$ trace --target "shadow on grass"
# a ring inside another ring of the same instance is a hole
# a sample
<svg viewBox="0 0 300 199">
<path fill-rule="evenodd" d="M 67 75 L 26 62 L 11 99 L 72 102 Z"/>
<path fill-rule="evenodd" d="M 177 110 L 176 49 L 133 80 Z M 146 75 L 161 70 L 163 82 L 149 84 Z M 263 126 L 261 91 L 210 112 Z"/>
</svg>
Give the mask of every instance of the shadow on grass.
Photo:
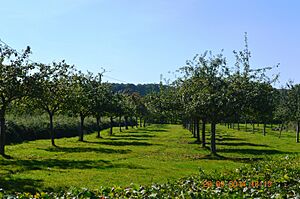
<svg viewBox="0 0 300 199">
<path fill-rule="evenodd" d="M 143 142 L 133 141 L 132 142 L 126 141 L 106 141 L 102 142 L 104 141 L 94 142 L 86 141 L 86 143 L 99 144 L 103 145 L 118 146 L 149 146 L 154 144 L 152 144 L 147 142 Z"/>
<path fill-rule="evenodd" d="M 102 142 L 100 143 L 104 145 L 119 146 L 149 146 L 153 145 L 153 144 L 146 142 L 141 142 L 135 141 L 131 142 L 125 141 L 108 141 L 106 142 Z"/>
<path fill-rule="evenodd" d="M 262 149 L 238 149 L 228 148 L 226 149 L 218 149 L 218 152 L 223 153 L 236 153 L 243 154 L 260 155 L 266 155 L 283 154 L 294 154 L 290 152 L 286 152 L 273 149 L 274 150 Z"/>
<path fill-rule="evenodd" d="M 7 192 L 11 193 L 20 192 L 29 192 L 33 194 L 40 190 L 43 184 L 43 181 L 41 180 L 28 179 L 11 177 L 12 176 L 2 176 L 4 177 L 0 177 L 0 188 L 1 188 Z M 48 188 L 48 191 L 52 191 L 51 189 L 49 190 Z"/>
<path fill-rule="evenodd" d="M 247 163 L 255 162 L 261 160 L 263 160 L 263 158 L 253 158 L 237 157 L 227 157 L 217 154 L 218 155 L 213 155 L 209 154 L 211 155 L 205 155 L 198 159 L 218 160 L 228 160 L 236 162 L 240 162 Z"/>
<path fill-rule="evenodd" d="M 202 143 L 203 142 L 199 141 L 195 140 L 195 141 L 188 142 L 188 144 L 197 144 L 198 145 Z"/>
<path fill-rule="evenodd" d="M 127 130 L 124 132 L 120 132 L 120 134 L 124 133 L 125 134 L 133 134 L 131 135 L 136 134 L 148 134 L 151 132 L 147 132 L 146 129 L 142 129 L 144 130 L 135 131 Z M 115 136 L 114 134 L 113 136 Z"/>
<path fill-rule="evenodd" d="M 105 138 L 105 140 L 125 140 L 129 141 L 133 140 L 138 141 L 146 141 L 150 139 L 146 138 L 134 138 L 120 137 L 114 137 L 110 138 Z"/>
<path fill-rule="evenodd" d="M 238 138 L 230 137 L 227 137 L 223 138 L 216 138 L 217 141 L 241 141 L 246 139 Z"/>
<path fill-rule="evenodd" d="M 115 164 L 110 161 L 106 160 L 75 160 L 53 159 L 45 159 L 43 160 L 21 160 L 7 161 L 3 161 L 0 165 L 5 166 L 12 166 L 21 168 L 15 172 L 21 172 L 31 170 L 45 170 L 45 172 L 56 172 L 51 169 L 109 169 L 118 168 L 139 169 L 148 169 L 145 167 L 130 163 L 115 163 Z"/>
<path fill-rule="evenodd" d="M 268 147 L 270 146 L 262 144 L 258 144 L 243 142 L 230 142 L 232 143 L 226 142 L 224 142 L 219 143 L 215 143 L 218 145 L 233 146 L 253 146 L 264 147 Z"/>
<path fill-rule="evenodd" d="M 44 175 L 51 175 L 51 173 L 64 172 L 71 169 L 79 169 L 83 170 L 88 169 L 95 169 L 99 170 L 114 169 L 122 168 L 129 169 L 149 169 L 146 167 L 135 164 L 129 163 L 112 163 L 111 161 L 101 160 L 96 161 L 84 160 L 79 161 L 77 160 L 72 160 L 50 159 L 46 159 L 44 160 L 5 160 L 0 163 L 0 166 L 5 166 L 17 168 L 17 170 L 15 171 L 0 177 L 0 188 L 4 189 L 8 193 L 22 192 L 26 192 L 35 193 L 42 190 L 52 191 L 51 189 L 44 187 L 43 181 L 41 180 L 30 179 L 18 178 L 11 176 L 15 173 L 19 173 L 28 171 L 41 170 Z M 56 169 L 62 169 L 58 171 Z"/>
<path fill-rule="evenodd" d="M 146 135 L 144 134 L 140 135 L 134 134 L 136 135 L 126 134 L 123 134 L 119 135 L 113 135 L 113 137 L 120 137 L 135 138 L 144 138 L 149 137 L 147 138 L 155 137 L 155 135 Z"/>
<path fill-rule="evenodd" d="M 5 159 L 13 159 L 13 157 L 9 155 L 3 154 L 5 155 L 0 155 L 0 157 L 3 157 Z"/>
<path fill-rule="evenodd" d="M 143 129 L 144 131 L 151 132 L 169 132 L 167 130 L 163 129 Z"/>
<path fill-rule="evenodd" d="M 113 153 L 126 154 L 131 152 L 131 150 L 115 149 L 102 148 L 84 147 L 48 147 L 50 148 L 43 149 L 39 148 L 39 149 L 51 152 L 65 152 L 70 153 L 87 152 L 105 153 L 109 153 L 109 154 Z"/>
</svg>

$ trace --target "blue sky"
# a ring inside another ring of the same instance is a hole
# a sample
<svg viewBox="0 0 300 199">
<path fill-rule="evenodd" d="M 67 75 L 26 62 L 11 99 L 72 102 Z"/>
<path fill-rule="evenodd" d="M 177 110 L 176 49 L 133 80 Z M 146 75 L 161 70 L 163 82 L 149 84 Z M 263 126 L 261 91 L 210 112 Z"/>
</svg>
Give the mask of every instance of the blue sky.
<svg viewBox="0 0 300 199">
<path fill-rule="evenodd" d="M 280 62 L 280 68 L 275 70 L 272 73 L 280 73 L 280 82 L 277 86 L 283 85 L 286 81 L 293 80 L 300 84 L 300 11 L 300 1 L 296 0 L 206 0 L 78 0 L 30 0 L 22 1 L 14 0 L 6 1 L 2 0 L 0 9 L 1 17 L 0 39 L 6 42 L 19 51 L 29 45 L 33 52 L 31 59 L 40 62 L 47 63 L 64 59 L 69 63 L 84 71 L 88 70 L 95 73 L 100 72 L 103 66 L 107 71 L 105 81 L 118 82 L 107 77 L 111 77 L 130 83 L 152 83 L 159 82 L 161 73 L 166 78 L 172 78 L 168 71 L 172 72 L 184 65 L 186 60 L 192 58 L 196 53 L 200 54 L 207 50 L 211 50 L 215 53 L 219 53 L 222 48 L 230 65 L 234 64 L 233 50 L 239 50 L 243 49 L 244 32 L 248 32 L 249 46 L 252 53 L 251 63 L 253 67 L 273 66 Z"/>
</svg>

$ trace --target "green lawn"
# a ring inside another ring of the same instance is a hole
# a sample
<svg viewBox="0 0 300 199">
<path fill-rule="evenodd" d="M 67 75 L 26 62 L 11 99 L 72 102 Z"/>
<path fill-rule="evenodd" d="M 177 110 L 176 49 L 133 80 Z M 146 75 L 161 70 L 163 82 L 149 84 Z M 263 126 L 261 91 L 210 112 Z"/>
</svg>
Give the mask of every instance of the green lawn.
<svg viewBox="0 0 300 199">
<path fill-rule="evenodd" d="M 120 185 L 125 186 L 131 183 L 146 185 L 155 182 L 165 182 L 194 174 L 198 174 L 199 168 L 209 172 L 222 171 L 227 172 L 251 161 L 251 158 L 261 158 L 291 155 L 299 156 L 300 144 L 295 143 L 294 134 L 284 132 L 281 139 L 277 138 L 277 132 L 271 132 L 264 136 L 259 133 L 244 132 L 235 130 L 219 125 L 217 131 L 218 142 L 217 149 L 222 157 L 213 160 L 209 155 L 209 150 L 201 148 L 190 135 L 192 134 L 178 125 L 152 125 L 146 128 L 130 129 L 120 133 L 116 127 L 114 136 L 108 136 L 106 131 L 102 133 L 103 139 L 96 138 L 96 134 L 85 135 L 85 142 L 77 142 L 78 138 L 68 138 L 58 139 L 56 143 L 59 147 L 50 147 L 50 140 L 40 140 L 14 145 L 7 147 L 7 153 L 14 159 L 4 159 L 0 157 L 0 188 L 10 191 L 36 191 L 57 189 L 63 187 L 84 187 L 94 189 L 104 186 Z"/>
</svg>

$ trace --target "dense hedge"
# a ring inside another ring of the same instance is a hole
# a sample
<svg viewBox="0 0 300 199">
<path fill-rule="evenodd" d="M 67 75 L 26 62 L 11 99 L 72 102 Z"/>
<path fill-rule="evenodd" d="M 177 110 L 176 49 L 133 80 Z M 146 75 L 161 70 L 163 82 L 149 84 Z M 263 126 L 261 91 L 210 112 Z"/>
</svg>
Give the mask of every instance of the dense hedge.
<svg viewBox="0 0 300 199">
<path fill-rule="evenodd" d="M 50 139 L 49 128 L 49 121 L 47 115 L 33 116 L 28 115 L 26 116 L 14 116 L 10 115 L 6 123 L 7 132 L 6 139 L 6 144 L 16 143 L 20 143 L 24 141 L 28 141 L 40 139 Z M 79 118 L 72 117 L 61 115 L 57 115 L 59 116 L 55 116 L 54 126 L 54 130 L 57 138 L 79 136 Z M 85 133 L 88 134 L 96 131 L 97 127 L 96 122 L 94 118 L 85 118 Z M 106 118 L 101 121 L 101 130 L 111 127 L 109 122 Z M 114 122 L 113 126 L 118 126 L 120 123 Z M 124 126 L 124 122 L 122 122 L 121 125 Z"/>
<path fill-rule="evenodd" d="M 286 156 L 277 160 L 269 160 L 246 165 L 235 170 L 224 173 L 220 173 L 217 171 L 212 174 L 208 174 L 200 169 L 200 174 L 196 176 L 181 179 L 175 182 L 171 182 L 163 184 L 154 184 L 147 186 L 138 186 L 133 184 L 128 187 L 120 187 L 116 186 L 111 188 L 104 188 L 102 187 L 98 190 L 90 190 L 83 188 L 75 188 L 54 192 L 44 192 L 32 194 L 28 193 L 15 193 L 12 195 L 5 194 L 3 190 L 0 193 L 5 198 L 80 198 L 183 198 L 268 198 L 300 198 L 300 157 L 290 157 Z M 233 183 L 236 182 L 246 182 L 245 184 L 237 183 Z M 216 182 L 224 182 L 223 185 Z M 257 184 L 255 182 L 263 182 Z"/>
</svg>

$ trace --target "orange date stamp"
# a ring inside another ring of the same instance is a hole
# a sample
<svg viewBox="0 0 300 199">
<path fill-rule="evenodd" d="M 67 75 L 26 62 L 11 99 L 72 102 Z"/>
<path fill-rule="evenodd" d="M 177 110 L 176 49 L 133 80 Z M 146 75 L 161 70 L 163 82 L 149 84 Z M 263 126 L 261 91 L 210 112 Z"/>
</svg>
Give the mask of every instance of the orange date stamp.
<svg viewBox="0 0 300 199">
<path fill-rule="evenodd" d="M 244 187 L 251 188 L 263 188 L 272 187 L 272 181 L 262 181 L 254 180 L 252 181 L 236 180 L 223 181 L 219 180 L 215 181 L 211 180 L 204 180 L 203 183 L 203 188 L 209 188 L 213 187 L 220 188 L 226 187 L 231 188 L 246 188 Z"/>
</svg>

